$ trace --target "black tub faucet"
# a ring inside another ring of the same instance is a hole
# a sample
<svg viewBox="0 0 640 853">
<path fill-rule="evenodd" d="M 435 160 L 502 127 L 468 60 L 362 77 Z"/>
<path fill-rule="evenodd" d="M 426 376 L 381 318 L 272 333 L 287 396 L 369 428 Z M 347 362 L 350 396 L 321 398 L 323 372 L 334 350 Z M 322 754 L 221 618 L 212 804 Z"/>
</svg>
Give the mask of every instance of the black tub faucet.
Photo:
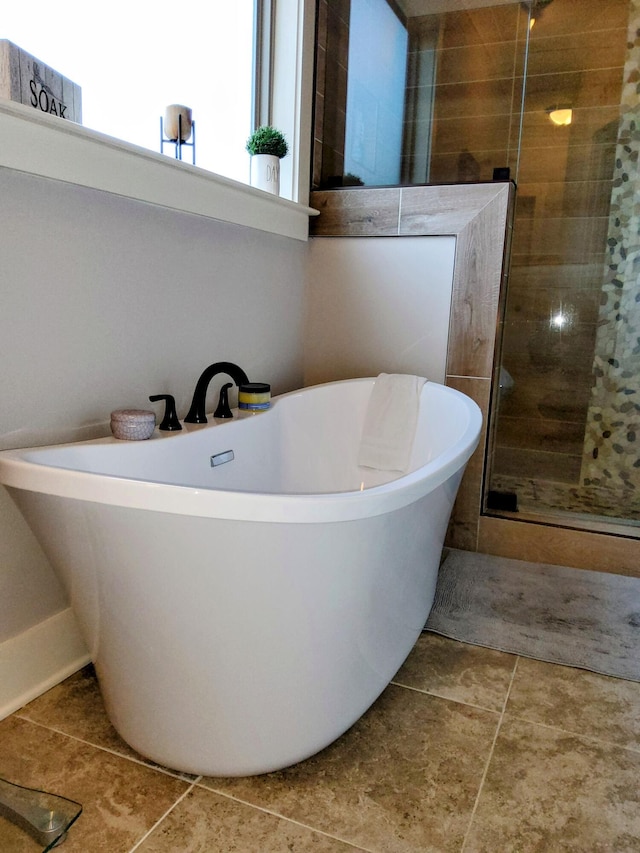
<svg viewBox="0 0 640 853">
<path fill-rule="evenodd" d="M 214 376 L 220 373 L 224 373 L 231 377 L 237 386 L 249 382 L 247 375 L 239 366 L 229 362 L 217 362 L 207 367 L 203 372 L 197 382 L 191 406 L 183 421 L 190 423 L 207 423 L 207 418 L 205 413 L 206 397 L 209 385 Z"/>
</svg>

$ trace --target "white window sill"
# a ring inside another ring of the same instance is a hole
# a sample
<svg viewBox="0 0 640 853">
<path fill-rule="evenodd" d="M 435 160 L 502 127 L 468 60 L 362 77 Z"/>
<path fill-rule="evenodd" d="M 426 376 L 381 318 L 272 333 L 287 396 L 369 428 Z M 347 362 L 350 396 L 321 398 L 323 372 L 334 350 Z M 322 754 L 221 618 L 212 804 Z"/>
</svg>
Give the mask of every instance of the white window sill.
<svg viewBox="0 0 640 853">
<path fill-rule="evenodd" d="M 0 166 L 36 175 L 96 189 L 176 210 L 249 227 L 301 240 L 308 238 L 308 218 L 318 212 L 303 205 L 270 194 L 159 153 L 155 153 L 26 106 L 0 98 Z"/>
</svg>

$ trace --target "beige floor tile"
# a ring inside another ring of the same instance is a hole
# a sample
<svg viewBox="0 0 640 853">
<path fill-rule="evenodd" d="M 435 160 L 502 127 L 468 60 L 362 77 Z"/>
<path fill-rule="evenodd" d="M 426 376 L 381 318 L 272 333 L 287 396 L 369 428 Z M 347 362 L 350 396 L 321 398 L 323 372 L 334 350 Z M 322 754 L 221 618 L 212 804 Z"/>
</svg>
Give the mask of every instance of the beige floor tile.
<svg viewBox="0 0 640 853">
<path fill-rule="evenodd" d="M 128 853 L 132 847 L 188 788 L 188 783 L 156 770 L 141 765 L 14 716 L 0 722 L 0 766 L 3 777 L 16 784 L 38 788 L 79 802 L 83 807 L 83 813 L 71 829 L 63 847 L 65 853 Z M 10 851 L 0 841 L 0 849 Z"/>
<path fill-rule="evenodd" d="M 0 815 L 0 850 L 12 853 L 42 853 L 43 845 L 38 842 L 12 823 Z"/>
<path fill-rule="evenodd" d="M 622 746 L 640 749 L 640 683 L 605 676 L 578 669 L 521 658 L 518 663 L 507 707 L 507 713 L 520 718 L 615 743 Z"/>
<path fill-rule="evenodd" d="M 523 721 L 506 718 L 501 729 L 464 853 L 552 853 L 570 851 L 577 853 L 637 853 L 640 849 L 640 754 L 609 744 L 600 743 Z"/>
<path fill-rule="evenodd" d="M 494 713 L 391 685 L 368 712 L 345 735 L 318 755 L 283 771 L 245 779 L 203 779 L 200 784 L 241 799 L 378 853 L 458 853 L 468 824 L 499 717 Z"/>
<path fill-rule="evenodd" d="M 241 853 L 281 853 L 286 850 L 292 853 L 352 853 L 359 849 L 296 824 L 205 790 L 196 788 L 182 801 L 173 810 L 137 849 L 136 853 Z"/>
<path fill-rule="evenodd" d="M 498 711 L 503 709 L 516 659 L 515 655 L 462 643 L 425 631 L 419 638 L 414 648 L 402 667 L 393 679 L 394 683 L 406 686 L 448 699 Z"/>
<path fill-rule="evenodd" d="M 132 757 L 138 756 L 120 737 L 111 724 L 106 713 L 93 667 L 89 665 L 34 700 L 17 712 L 16 716 L 33 721 L 98 746 Z"/>
<path fill-rule="evenodd" d="M 124 756 L 136 759 L 153 767 L 160 767 L 156 763 L 139 755 L 118 734 L 108 719 L 93 666 L 89 665 L 65 680 L 25 706 L 15 715 L 23 719 L 27 719 Z M 195 776 L 168 769 L 172 773 L 186 779 L 195 779 Z"/>
</svg>

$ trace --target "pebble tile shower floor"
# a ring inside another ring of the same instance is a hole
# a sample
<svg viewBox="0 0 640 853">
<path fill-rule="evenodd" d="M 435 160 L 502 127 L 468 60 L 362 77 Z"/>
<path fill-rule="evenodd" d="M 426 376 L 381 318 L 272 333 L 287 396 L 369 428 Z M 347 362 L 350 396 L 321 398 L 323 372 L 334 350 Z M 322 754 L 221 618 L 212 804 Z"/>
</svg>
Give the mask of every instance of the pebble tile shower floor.
<svg viewBox="0 0 640 853">
<path fill-rule="evenodd" d="M 25 786 L 40 787 L 81 802 L 85 808 L 60 850 L 67 853 L 212 853 L 233 851 L 257 853 L 347 853 L 354 850 L 375 853 L 518 853 L 573 851 L 581 853 L 626 853 L 640 849 L 640 684 L 458 643 L 432 634 L 423 634 L 402 669 L 372 708 L 343 737 L 315 757 L 286 770 L 254 778 L 224 779 L 186 776 L 153 765 L 135 754 L 117 735 L 106 718 L 92 667 L 85 668 L 0 723 L 0 771 L 4 777 Z M 4 846 L 0 824 L 0 852 L 23 853 L 22 849 Z"/>
</svg>

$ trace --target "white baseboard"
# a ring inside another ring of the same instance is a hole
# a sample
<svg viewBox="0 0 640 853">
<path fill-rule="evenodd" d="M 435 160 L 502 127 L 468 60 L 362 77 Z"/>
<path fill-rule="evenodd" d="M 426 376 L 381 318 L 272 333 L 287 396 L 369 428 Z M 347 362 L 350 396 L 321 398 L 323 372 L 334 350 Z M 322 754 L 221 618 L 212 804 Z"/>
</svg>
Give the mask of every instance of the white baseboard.
<svg viewBox="0 0 640 853">
<path fill-rule="evenodd" d="M 73 612 L 68 608 L 36 625 L 19 635 L 0 644 L 0 720 L 19 709 L 87 664 L 91 658 L 79 633 Z"/>
</svg>

